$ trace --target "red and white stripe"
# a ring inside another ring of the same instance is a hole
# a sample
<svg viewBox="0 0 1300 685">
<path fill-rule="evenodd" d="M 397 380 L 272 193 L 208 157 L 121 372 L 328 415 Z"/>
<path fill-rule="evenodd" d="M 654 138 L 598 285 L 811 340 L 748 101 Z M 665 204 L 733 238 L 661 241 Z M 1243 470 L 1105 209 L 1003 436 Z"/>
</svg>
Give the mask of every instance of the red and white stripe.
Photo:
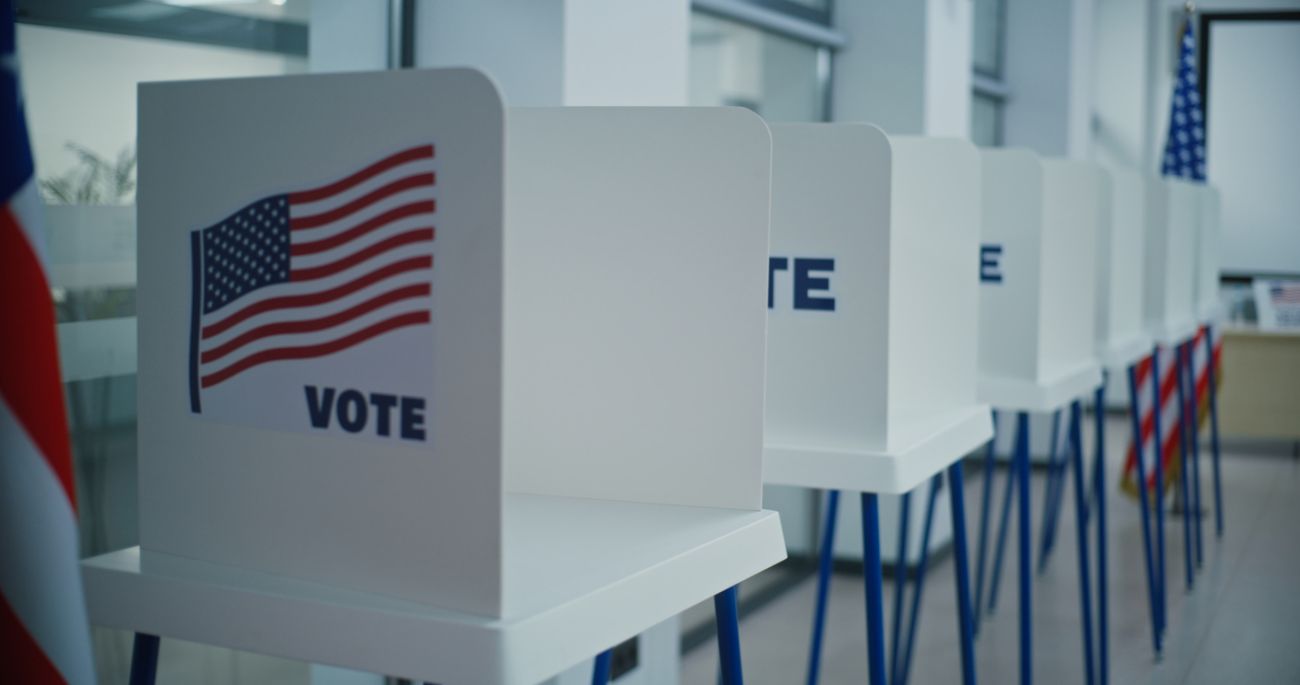
<svg viewBox="0 0 1300 685">
<path fill-rule="evenodd" d="M 1161 451 L 1166 477 L 1166 488 L 1173 482 L 1167 476 L 1178 465 L 1180 431 L 1176 371 L 1178 358 L 1176 349 L 1160 347 L 1158 351 L 1161 376 L 1160 394 L 1161 400 Z M 1148 488 L 1155 488 L 1154 461 L 1155 456 L 1152 380 L 1152 358 L 1148 357 L 1137 364 L 1136 371 L 1144 462 Z M 1209 329 L 1201 326 L 1193 339 L 1190 350 L 1195 381 L 1195 424 L 1198 430 L 1208 412 L 1209 368 L 1205 339 Z M 1126 482 L 1136 483 L 1136 453 L 1134 441 L 1130 437 L 1125 464 L 1124 478 Z M 1214 363 L 1216 386 L 1221 376 L 1222 336 L 1216 331 L 1214 343 Z"/>
<path fill-rule="evenodd" d="M 3 681 L 17 683 L 93 683 L 95 678 L 79 564 L 76 502 L 71 455 L 59 367 L 53 305 L 43 260 L 44 242 L 38 227 L 39 197 L 31 181 L 0 212 L 0 326 L 3 352 L 0 356 L 0 556 L 0 641 L 4 646 Z"/>
<path fill-rule="evenodd" d="M 430 323 L 433 256 L 436 168 L 432 144 L 401 151 L 343 179 L 318 188 L 289 194 L 291 271 L 289 282 L 260 288 L 230 306 L 204 316 L 201 321 L 200 372 L 202 388 L 214 386 L 252 367 L 274 361 L 320 357 L 357 345 L 390 331 Z"/>
</svg>

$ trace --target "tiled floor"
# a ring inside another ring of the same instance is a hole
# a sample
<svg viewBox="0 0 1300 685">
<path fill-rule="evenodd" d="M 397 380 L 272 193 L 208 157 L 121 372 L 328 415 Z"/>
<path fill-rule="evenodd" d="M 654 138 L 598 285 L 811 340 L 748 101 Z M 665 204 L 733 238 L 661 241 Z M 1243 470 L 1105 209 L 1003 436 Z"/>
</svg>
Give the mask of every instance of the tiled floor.
<svg viewBox="0 0 1300 685">
<path fill-rule="evenodd" d="M 1214 537 L 1212 511 L 1205 521 L 1204 563 L 1190 592 L 1185 587 L 1181 517 L 1166 519 L 1169 623 L 1163 659 L 1153 658 L 1138 506 L 1112 486 L 1108 491 L 1110 538 L 1111 683 L 1300 683 L 1300 462 L 1291 457 L 1289 448 L 1272 451 L 1229 447 L 1223 461 L 1226 531 L 1222 540 Z M 1072 480 L 1064 503 L 1055 552 L 1046 569 L 1033 583 L 1034 671 L 1038 681 L 1055 684 L 1083 682 Z M 814 583 L 810 580 L 742 621 L 742 639 L 747 683 L 803 683 L 807 658 Z M 956 638 L 953 562 L 948 556 L 926 578 L 910 684 L 959 682 L 960 653 Z M 823 684 L 866 682 L 864 598 L 860 577 L 840 574 L 833 579 L 822 670 Z M 984 620 L 976 648 L 980 683 L 1018 682 L 1018 634 L 1015 548 L 1009 547 L 997 611 Z M 712 685 L 716 680 L 716 651 L 710 643 L 683 656 L 683 685 Z M 1128 438 L 1123 418 L 1115 416 L 1108 421 L 1109 478 L 1117 478 L 1121 444 Z M 1034 472 L 1034 526 L 1040 523 L 1045 472 Z M 967 481 L 967 507 L 972 513 L 979 504 L 981 477 L 973 471 Z M 1208 457 L 1202 456 L 1203 497 L 1207 508 L 1212 502 Z M 886 581 L 886 626 L 891 620 L 893 584 Z M 1005 471 L 997 471 L 995 502 L 1005 484 Z M 971 513 L 972 539 L 976 519 Z"/>
</svg>

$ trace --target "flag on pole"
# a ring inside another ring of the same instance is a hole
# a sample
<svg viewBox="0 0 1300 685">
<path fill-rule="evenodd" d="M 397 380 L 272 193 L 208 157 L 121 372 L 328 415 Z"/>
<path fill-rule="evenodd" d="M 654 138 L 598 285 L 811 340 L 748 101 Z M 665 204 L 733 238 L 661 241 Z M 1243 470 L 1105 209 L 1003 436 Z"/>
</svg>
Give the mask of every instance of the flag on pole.
<svg viewBox="0 0 1300 685">
<path fill-rule="evenodd" d="M 39 220 L 40 205 L 20 93 L 15 38 L 15 13 L 11 0 L 0 0 L 0 140 L 4 151 L 0 166 L 0 339 L 0 642 L 4 647 L 3 680 L 16 683 L 92 683 L 95 676 L 78 561 L 78 530 L 71 455 L 59 367 L 53 305 L 43 257 L 44 243 Z"/>
<path fill-rule="evenodd" d="M 1181 40 L 1179 63 L 1171 101 L 1168 133 L 1161 170 L 1162 175 L 1184 178 L 1194 182 L 1204 182 L 1206 169 L 1204 119 L 1198 84 L 1195 41 L 1192 18 L 1189 12 Z M 1166 475 L 1166 488 L 1174 483 L 1181 465 L 1178 461 L 1180 429 L 1177 401 L 1177 350 L 1160 347 L 1156 350 L 1161 374 L 1160 385 L 1161 420 L 1160 452 Z M 1144 460 L 1155 459 L 1154 422 L 1152 395 L 1152 359 L 1148 357 L 1139 363 L 1136 369 Z M 1195 381 L 1196 427 L 1208 411 L 1209 360 L 1205 345 L 1206 327 L 1201 327 L 1193 339 L 1191 354 Z M 1121 487 L 1136 495 L 1136 443 L 1130 438 Z M 1213 366 L 1217 387 L 1221 377 L 1222 338 L 1215 332 Z M 1153 460 L 1146 467 L 1149 488 L 1155 488 Z"/>
</svg>

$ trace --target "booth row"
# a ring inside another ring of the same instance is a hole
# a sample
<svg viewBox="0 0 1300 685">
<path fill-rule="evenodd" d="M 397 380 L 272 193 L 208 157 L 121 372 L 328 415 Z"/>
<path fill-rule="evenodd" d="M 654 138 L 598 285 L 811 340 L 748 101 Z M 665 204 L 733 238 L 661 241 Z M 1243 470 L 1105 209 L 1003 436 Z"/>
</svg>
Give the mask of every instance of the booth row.
<svg viewBox="0 0 1300 685">
<path fill-rule="evenodd" d="M 491 79 L 474 70 L 449 69 L 148 84 L 139 89 L 139 545 L 83 562 L 91 622 L 136 632 L 132 682 L 152 682 L 163 636 L 443 684 L 535 684 L 596 655 L 598 683 L 612 646 L 712 596 L 724 683 L 742 682 L 735 585 L 786 558 L 779 517 L 761 508 L 764 482 L 831 492 L 808 680 L 816 681 L 837 498 L 842 491 L 861 495 L 871 682 L 906 669 L 904 656 L 886 665 L 877 495 L 945 485 L 952 504 L 963 682 L 975 682 L 973 642 L 986 560 L 970 568 L 961 459 L 991 440 L 990 408 L 1020 413 L 1056 411 L 1098 391 L 1104 368 L 1128 368 L 1158 345 L 1179 345 L 1214 314 L 1217 284 L 1217 197 L 1212 189 L 1013 150 L 978 150 L 966 141 L 888 135 L 870 124 L 771 124 L 739 108 L 505 108 Z M 1028 442 L 1015 461 L 1019 516 L 1023 682 L 1030 682 Z"/>
</svg>

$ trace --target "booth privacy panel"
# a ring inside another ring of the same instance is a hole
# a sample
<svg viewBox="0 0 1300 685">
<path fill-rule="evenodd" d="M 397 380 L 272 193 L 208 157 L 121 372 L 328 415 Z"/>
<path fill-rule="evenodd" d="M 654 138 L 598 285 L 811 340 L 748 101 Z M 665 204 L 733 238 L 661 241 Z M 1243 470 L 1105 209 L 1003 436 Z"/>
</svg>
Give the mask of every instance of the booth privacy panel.
<svg viewBox="0 0 1300 685">
<path fill-rule="evenodd" d="M 1191 336 L 1195 329 L 1195 270 L 1197 225 L 1201 208 L 1196 185 L 1180 179 L 1154 177 L 1147 180 L 1147 208 L 1146 281 L 1144 315 L 1148 329 L 1160 344 L 1174 344 Z"/>
<path fill-rule="evenodd" d="M 766 444 L 815 445 L 831 449 L 851 449 L 865 445 L 883 447 L 886 428 L 888 286 L 892 173 L 890 142 L 878 128 L 863 124 L 778 124 L 773 126 L 772 230 L 769 263 Z"/>
<path fill-rule="evenodd" d="M 497 89 L 479 72 L 455 69 L 144 84 L 139 93 L 139 421 L 140 535 L 145 565 L 154 551 L 270 572 L 484 614 L 499 612 L 501 593 L 501 339 L 503 113 Z"/>
<path fill-rule="evenodd" d="M 1042 261 L 1045 249 L 1042 231 L 1044 188 L 1042 164 L 1032 152 L 1018 149 L 981 149 L 982 183 L 982 201 L 981 248 L 997 268 L 981 269 L 979 316 L 979 372 L 982 377 L 1015 378 L 1032 382 L 1038 376 L 1041 324 Z"/>
<path fill-rule="evenodd" d="M 889 335 L 888 446 L 896 450 L 944 427 L 954 412 L 976 405 L 977 347 L 971 344 L 978 330 L 979 282 L 970 256 L 977 251 L 980 238 L 976 217 L 980 216 L 980 160 L 976 148 L 964 140 L 897 136 L 889 138 L 893 153 L 889 280 Z"/>
<path fill-rule="evenodd" d="M 1212 185 L 1205 184 L 1198 189 L 1201 197 L 1197 237 L 1196 276 L 1196 296 L 1198 320 L 1211 321 L 1220 315 L 1219 282 L 1220 277 L 1221 203 L 1219 190 Z"/>
<path fill-rule="evenodd" d="M 1089 163 L 1058 159 L 1043 159 L 1043 213 L 1042 225 L 1044 248 L 1042 254 L 1038 378 L 1054 379 L 1095 362 L 1096 258 L 1097 237 L 1102 218 L 1100 202 L 1101 171 Z"/>
<path fill-rule="evenodd" d="M 1145 178 L 1139 173 L 1127 170 L 1112 169 L 1104 172 L 1102 191 L 1104 213 L 1098 245 L 1097 333 L 1098 353 L 1108 365 L 1125 366 L 1149 352 L 1150 344 L 1143 322 L 1143 302 L 1146 230 L 1145 213 Z"/>
<path fill-rule="evenodd" d="M 868 124 L 789 124 L 773 126 L 774 151 L 771 255 L 769 259 L 769 333 L 766 446 L 792 450 L 901 453 L 961 422 L 953 414 L 974 411 L 975 352 L 968 342 L 975 335 L 976 275 L 969 262 L 978 242 L 979 170 L 976 149 L 963 141 L 889 136 Z"/>
<path fill-rule="evenodd" d="M 759 509 L 761 500 L 766 270 L 771 154 L 771 136 L 760 117 L 739 108 L 525 108 L 508 110 L 505 337 L 505 470 L 508 491 L 673 504 Z"/>
</svg>

